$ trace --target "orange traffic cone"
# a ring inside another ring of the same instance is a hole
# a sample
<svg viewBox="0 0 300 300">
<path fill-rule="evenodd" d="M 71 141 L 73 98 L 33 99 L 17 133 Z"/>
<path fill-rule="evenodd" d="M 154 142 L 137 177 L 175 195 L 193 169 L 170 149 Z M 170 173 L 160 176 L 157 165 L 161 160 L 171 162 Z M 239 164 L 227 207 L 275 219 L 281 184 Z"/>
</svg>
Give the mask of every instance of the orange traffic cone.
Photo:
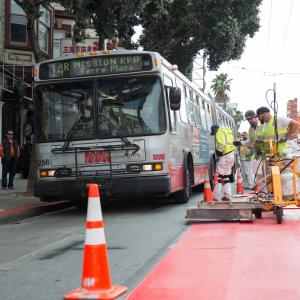
<svg viewBox="0 0 300 300">
<path fill-rule="evenodd" d="M 85 241 L 81 287 L 71 292 L 64 296 L 64 300 L 83 299 L 114 299 L 121 295 L 127 291 L 127 287 L 123 286 L 112 286 L 108 258 L 107 250 L 104 232 L 104 226 L 101 209 L 100 202 L 99 192 L 97 184 L 91 184 L 89 187 L 88 204 Z"/>
<path fill-rule="evenodd" d="M 255 184 L 254 190 L 255 188 L 255 193 L 258 193 L 259 191 L 259 185 L 257 184 Z"/>
<path fill-rule="evenodd" d="M 237 168 L 237 194 L 243 194 L 243 180 L 240 172 L 240 168 Z"/>
<path fill-rule="evenodd" d="M 204 201 L 207 202 L 211 202 L 213 201 L 213 197 L 210 184 L 208 173 L 207 169 L 205 172 L 204 185 Z"/>
<path fill-rule="evenodd" d="M 217 172 L 215 172 L 214 177 L 214 184 L 216 185 L 218 183 L 218 179 L 219 175 Z"/>
</svg>

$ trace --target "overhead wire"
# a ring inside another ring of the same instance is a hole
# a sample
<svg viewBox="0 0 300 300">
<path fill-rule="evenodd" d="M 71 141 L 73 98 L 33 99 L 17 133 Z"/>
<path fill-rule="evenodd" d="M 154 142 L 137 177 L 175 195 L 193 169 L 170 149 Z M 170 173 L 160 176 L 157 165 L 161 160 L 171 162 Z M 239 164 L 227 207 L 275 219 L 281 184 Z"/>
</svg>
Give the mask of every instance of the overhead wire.
<svg viewBox="0 0 300 300">
<path fill-rule="evenodd" d="M 232 66 L 235 68 L 247 71 L 259 73 L 264 75 L 265 76 L 273 76 L 290 75 L 300 75 L 300 72 L 273 72 L 260 70 L 237 66 Z"/>
<path fill-rule="evenodd" d="M 269 17 L 268 32 L 267 37 L 266 52 L 266 56 L 268 55 L 269 49 L 270 33 L 271 29 L 271 25 L 272 9 L 272 0 L 271 0 L 270 7 Z"/>
<path fill-rule="evenodd" d="M 291 17 L 292 10 L 294 2 L 294 0 L 291 0 L 291 5 L 290 5 L 288 18 L 286 24 L 284 33 L 282 41 L 280 50 L 279 55 L 277 62 L 277 66 L 278 65 L 281 59 L 282 54 L 285 42 L 286 37 L 287 35 L 287 31 L 289 26 L 289 22 Z"/>
</svg>

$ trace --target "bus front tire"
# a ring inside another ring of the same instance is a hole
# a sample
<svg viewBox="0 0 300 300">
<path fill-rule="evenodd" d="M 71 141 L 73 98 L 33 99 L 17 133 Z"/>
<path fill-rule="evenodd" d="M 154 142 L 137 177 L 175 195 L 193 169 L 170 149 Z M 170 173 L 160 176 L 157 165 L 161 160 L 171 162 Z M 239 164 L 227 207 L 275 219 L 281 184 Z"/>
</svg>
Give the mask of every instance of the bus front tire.
<svg viewBox="0 0 300 300">
<path fill-rule="evenodd" d="M 192 184 L 191 171 L 189 168 L 185 168 L 184 184 L 185 188 L 175 194 L 175 203 L 178 204 L 183 204 L 188 203 L 190 197 L 192 192 Z"/>
</svg>

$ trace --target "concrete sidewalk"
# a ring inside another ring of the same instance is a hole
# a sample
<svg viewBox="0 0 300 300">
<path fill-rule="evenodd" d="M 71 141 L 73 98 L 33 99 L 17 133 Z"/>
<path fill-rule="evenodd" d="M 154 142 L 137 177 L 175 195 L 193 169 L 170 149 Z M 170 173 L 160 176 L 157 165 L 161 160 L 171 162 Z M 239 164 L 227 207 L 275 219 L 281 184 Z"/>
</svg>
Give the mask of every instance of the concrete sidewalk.
<svg viewBox="0 0 300 300">
<path fill-rule="evenodd" d="M 23 179 L 15 178 L 14 181 L 14 190 L 6 190 L 0 189 L 0 197 L 4 195 L 20 193 L 25 193 L 27 189 L 27 179 Z"/>
<path fill-rule="evenodd" d="M 27 188 L 27 179 L 18 179 L 18 178 L 14 180 L 14 190 L 0 190 L 0 224 L 23 219 L 29 217 L 37 215 L 50 211 L 72 206 L 72 203 L 68 201 L 59 201 L 47 203 L 41 202 L 38 197 L 30 196 L 26 194 Z"/>
</svg>

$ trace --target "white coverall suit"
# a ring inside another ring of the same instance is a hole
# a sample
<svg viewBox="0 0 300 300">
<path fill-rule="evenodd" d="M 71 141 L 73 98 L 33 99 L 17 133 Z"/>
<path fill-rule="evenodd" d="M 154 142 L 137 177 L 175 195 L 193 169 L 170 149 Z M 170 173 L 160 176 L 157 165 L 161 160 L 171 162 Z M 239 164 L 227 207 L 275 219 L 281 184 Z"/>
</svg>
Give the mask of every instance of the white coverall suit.
<svg viewBox="0 0 300 300">
<path fill-rule="evenodd" d="M 213 200 L 216 201 L 227 200 L 231 200 L 231 185 L 229 177 L 232 171 L 232 168 L 234 164 L 235 152 L 234 153 L 235 147 L 233 144 L 234 138 L 231 129 L 224 127 L 220 127 L 217 132 L 215 137 L 216 145 L 216 151 L 219 158 L 216 164 L 216 173 L 218 173 L 218 181 L 214 187 L 213 196 Z M 223 198 L 221 198 L 222 189 L 223 187 Z"/>
</svg>

